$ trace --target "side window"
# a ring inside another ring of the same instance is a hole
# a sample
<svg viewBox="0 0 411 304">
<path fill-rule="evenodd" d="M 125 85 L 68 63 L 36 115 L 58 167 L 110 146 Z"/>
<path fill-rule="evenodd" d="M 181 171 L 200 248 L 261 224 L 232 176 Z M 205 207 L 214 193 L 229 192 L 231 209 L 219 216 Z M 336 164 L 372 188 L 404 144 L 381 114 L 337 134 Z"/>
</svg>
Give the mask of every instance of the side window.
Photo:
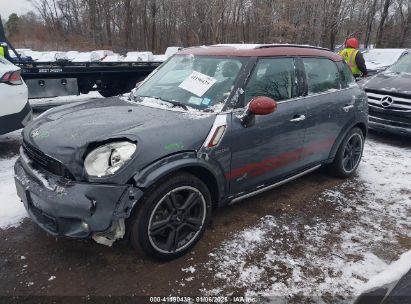
<svg viewBox="0 0 411 304">
<path fill-rule="evenodd" d="M 340 80 L 340 74 L 335 63 L 329 59 L 321 58 L 303 58 L 305 73 L 307 81 L 308 89 L 308 93 L 311 94 L 320 93 L 335 89 L 341 89 Z"/>
<path fill-rule="evenodd" d="M 341 73 L 341 82 L 343 87 L 346 88 L 356 83 L 355 79 L 351 71 L 345 61 L 341 61 L 337 63 Z"/>
<path fill-rule="evenodd" d="M 245 105 L 253 98 L 257 96 L 266 96 L 272 98 L 277 101 L 280 101 L 292 98 L 296 95 L 296 81 L 294 59 L 290 58 L 268 59 L 260 59 L 255 67 L 253 72 L 245 89 Z"/>
</svg>

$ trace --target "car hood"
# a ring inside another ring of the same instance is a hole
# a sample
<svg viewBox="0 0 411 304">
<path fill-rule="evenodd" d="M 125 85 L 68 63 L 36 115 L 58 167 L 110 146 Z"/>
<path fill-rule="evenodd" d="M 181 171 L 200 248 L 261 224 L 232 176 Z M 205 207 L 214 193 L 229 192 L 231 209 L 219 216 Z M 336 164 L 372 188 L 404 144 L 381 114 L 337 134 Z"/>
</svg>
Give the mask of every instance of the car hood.
<svg viewBox="0 0 411 304">
<path fill-rule="evenodd" d="M 182 151 L 196 151 L 201 147 L 211 128 L 215 118 L 215 114 L 204 114 L 178 111 L 174 108 L 167 109 L 150 107 L 131 102 L 115 97 L 63 106 L 51 110 L 35 120 L 24 129 L 23 134 L 24 142 L 64 164 L 75 177 L 84 177 L 83 162 L 86 152 L 91 148 L 112 140 L 126 140 L 137 142 L 137 154 L 136 161 L 133 165 L 137 170 L 166 155 Z"/>
<path fill-rule="evenodd" d="M 402 73 L 400 74 L 385 72 L 377 75 L 366 81 L 365 81 L 363 85 L 365 89 L 369 89 L 381 91 L 402 93 L 411 95 L 411 90 L 410 86 L 411 78 L 411 74 Z"/>
</svg>

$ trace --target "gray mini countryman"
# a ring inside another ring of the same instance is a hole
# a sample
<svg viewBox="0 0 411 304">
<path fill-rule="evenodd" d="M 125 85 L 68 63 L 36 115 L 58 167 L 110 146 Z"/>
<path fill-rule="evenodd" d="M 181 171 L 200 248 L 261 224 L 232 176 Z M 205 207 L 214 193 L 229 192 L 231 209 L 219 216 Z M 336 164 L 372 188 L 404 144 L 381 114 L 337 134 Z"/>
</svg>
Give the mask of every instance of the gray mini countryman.
<svg viewBox="0 0 411 304">
<path fill-rule="evenodd" d="M 129 97 L 107 98 L 57 107 L 44 113 L 24 129 L 20 157 L 15 165 L 15 181 L 18 193 L 33 221 L 50 234 L 72 238 L 91 238 L 100 243 L 110 245 L 119 238 L 129 240 L 134 247 L 155 258 L 166 260 L 176 258 L 192 248 L 204 232 L 213 209 L 227 205 L 295 179 L 322 166 L 328 166 L 336 176 L 349 177 L 356 170 L 361 160 L 367 129 L 367 95 L 358 86 L 342 58 L 328 50 L 313 47 L 290 45 L 219 45 L 185 49 L 164 63 L 133 90 Z"/>
</svg>

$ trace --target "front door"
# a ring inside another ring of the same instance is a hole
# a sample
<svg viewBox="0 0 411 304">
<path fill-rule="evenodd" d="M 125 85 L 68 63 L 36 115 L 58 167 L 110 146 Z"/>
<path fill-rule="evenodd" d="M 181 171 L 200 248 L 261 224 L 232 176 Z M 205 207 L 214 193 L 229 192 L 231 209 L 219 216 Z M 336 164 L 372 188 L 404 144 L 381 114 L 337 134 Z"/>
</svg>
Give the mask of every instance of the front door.
<svg viewBox="0 0 411 304">
<path fill-rule="evenodd" d="M 255 96 L 267 96 L 278 102 L 277 110 L 269 115 L 255 116 L 255 122 L 251 126 L 243 127 L 240 115 L 233 115 L 230 136 L 232 156 L 231 169 L 226 175 L 230 182 L 230 194 L 235 195 L 267 185 L 299 168 L 299 163 L 304 139 L 306 110 L 304 100 L 298 97 L 298 79 L 293 58 L 284 58 L 278 59 L 265 58 L 258 61 L 245 88 L 243 96 L 245 106 Z"/>
</svg>

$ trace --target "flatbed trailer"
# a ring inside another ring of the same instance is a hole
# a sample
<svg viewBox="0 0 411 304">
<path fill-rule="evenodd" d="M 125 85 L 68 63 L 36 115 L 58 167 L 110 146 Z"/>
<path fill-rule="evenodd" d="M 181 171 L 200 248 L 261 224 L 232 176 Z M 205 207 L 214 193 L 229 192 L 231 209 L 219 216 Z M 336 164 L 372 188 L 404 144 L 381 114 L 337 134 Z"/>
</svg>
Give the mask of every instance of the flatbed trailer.
<svg viewBox="0 0 411 304">
<path fill-rule="evenodd" d="M 98 91 L 102 96 L 107 97 L 114 96 L 131 91 L 139 81 L 141 81 L 160 65 L 163 62 L 71 62 L 67 61 L 53 62 L 39 62 L 17 60 L 13 63 L 21 68 L 22 77 L 28 86 L 29 98 L 40 98 L 73 95 L 86 94 L 92 91 Z"/>
<path fill-rule="evenodd" d="M 6 58 L 21 68 L 21 74 L 28 87 L 28 93 L 29 99 L 73 95 L 86 94 L 91 91 L 98 91 L 102 96 L 107 97 L 114 96 L 128 92 L 136 85 L 136 83 L 142 80 L 163 62 L 71 62 L 67 60 L 62 60 L 54 62 L 41 62 L 29 60 L 21 56 L 7 39 L 5 33 L 2 23 L 0 21 L 0 43 L 5 49 Z M 13 59 L 9 55 L 8 48 L 17 56 Z"/>
</svg>

